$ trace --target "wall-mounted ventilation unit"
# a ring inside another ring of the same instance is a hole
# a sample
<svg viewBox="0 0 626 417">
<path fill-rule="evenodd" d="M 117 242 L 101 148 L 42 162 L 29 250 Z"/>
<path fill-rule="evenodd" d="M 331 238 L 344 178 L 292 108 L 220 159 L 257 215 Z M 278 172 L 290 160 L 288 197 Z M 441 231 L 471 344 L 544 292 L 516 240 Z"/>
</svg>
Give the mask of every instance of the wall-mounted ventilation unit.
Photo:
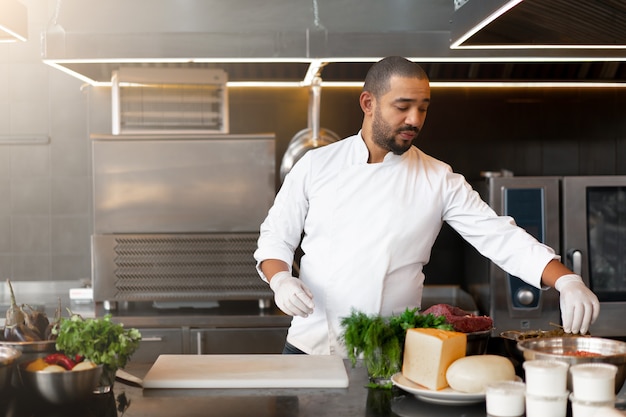
<svg viewBox="0 0 626 417">
<path fill-rule="evenodd" d="M 114 71 L 112 77 L 112 134 L 129 134 L 188 133 L 192 134 L 205 133 L 229 133 L 228 112 L 227 75 L 225 71 L 218 69 L 160 68 L 142 68 L 128 67 Z"/>
</svg>

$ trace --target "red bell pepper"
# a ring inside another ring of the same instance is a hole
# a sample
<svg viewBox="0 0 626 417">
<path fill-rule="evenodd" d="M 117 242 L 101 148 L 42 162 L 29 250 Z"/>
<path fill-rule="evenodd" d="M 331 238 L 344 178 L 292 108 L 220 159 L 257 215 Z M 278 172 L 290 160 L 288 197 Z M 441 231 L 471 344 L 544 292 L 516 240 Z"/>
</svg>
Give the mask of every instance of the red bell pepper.
<svg viewBox="0 0 626 417">
<path fill-rule="evenodd" d="M 65 354 L 59 352 L 55 353 L 49 355 L 44 358 L 44 361 L 49 364 L 53 364 L 61 366 L 67 370 L 71 370 L 75 366 L 76 362 L 65 355 Z"/>
</svg>

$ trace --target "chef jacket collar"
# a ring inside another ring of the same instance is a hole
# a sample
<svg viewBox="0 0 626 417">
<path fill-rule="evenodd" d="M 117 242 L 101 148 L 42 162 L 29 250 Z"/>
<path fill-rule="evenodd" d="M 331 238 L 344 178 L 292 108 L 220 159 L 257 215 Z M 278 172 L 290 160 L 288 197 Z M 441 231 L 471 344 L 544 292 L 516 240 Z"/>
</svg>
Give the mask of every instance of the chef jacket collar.
<svg viewBox="0 0 626 417">
<path fill-rule="evenodd" d="M 362 130 L 359 130 L 358 135 L 360 139 L 356 148 L 356 159 L 357 163 L 367 163 L 369 156 L 369 151 L 362 136 Z M 383 159 L 383 164 L 394 163 L 400 162 L 404 158 L 409 154 L 406 152 L 401 155 L 397 155 L 392 152 L 388 152 Z"/>
</svg>

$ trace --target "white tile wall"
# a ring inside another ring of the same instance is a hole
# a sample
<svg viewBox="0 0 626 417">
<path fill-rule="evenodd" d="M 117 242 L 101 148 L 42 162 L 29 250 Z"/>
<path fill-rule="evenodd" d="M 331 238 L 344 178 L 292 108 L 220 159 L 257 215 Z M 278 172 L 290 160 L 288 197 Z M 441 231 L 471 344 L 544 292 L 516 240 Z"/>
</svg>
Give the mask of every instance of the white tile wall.
<svg viewBox="0 0 626 417">
<path fill-rule="evenodd" d="M 48 136 L 49 144 L 0 144 L 0 279 L 10 278 L 15 281 L 66 280 L 88 279 L 90 275 L 90 246 L 91 224 L 90 207 L 91 185 L 87 97 L 81 89 L 82 82 L 42 63 L 40 36 L 53 15 L 58 0 L 21 0 L 28 7 L 29 39 L 26 43 L 0 44 L 0 138 L 22 138 L 26 135 Z"/>
</svg>

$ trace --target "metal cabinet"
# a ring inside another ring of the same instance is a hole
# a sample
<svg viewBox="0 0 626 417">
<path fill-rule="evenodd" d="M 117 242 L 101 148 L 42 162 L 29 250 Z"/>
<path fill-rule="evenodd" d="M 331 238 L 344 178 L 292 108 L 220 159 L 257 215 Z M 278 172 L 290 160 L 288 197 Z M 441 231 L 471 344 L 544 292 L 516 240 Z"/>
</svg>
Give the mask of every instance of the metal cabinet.
<svg viewBox="0 0 626 417">
<path fill-rule="evenodd" d="M 154 362 L 160 354 L 177 354 L 186 353 L 189 349 L 188 337 L 189 335 L 189 329 L 181 328 L 140 328 L 139 330 L 143 336 L 139 347 L 130 360 L 140 362 Z"/>
<path fill-rule="evenodd" d="M 260 328 L 225 328 L 203 329 L 191 329 L 190 333 L 191 339 L 191 353 L 200 354 L 277 354 L 282 352 L 284 346 L 287 333 L 287 327 L 262 327 Z"/>
<path fill-rule="evenodd" d="M 184 326 L 179 328 L 139 328 L 142 335 L 142 340 L 138 349 L 132 356 L 132 361 L 143 362 L 153 362 L 162 354 L 277 354 L 282 352 L 287 334 L 287 327 L 233 328 L 192 328 Z"/>
</svg>

